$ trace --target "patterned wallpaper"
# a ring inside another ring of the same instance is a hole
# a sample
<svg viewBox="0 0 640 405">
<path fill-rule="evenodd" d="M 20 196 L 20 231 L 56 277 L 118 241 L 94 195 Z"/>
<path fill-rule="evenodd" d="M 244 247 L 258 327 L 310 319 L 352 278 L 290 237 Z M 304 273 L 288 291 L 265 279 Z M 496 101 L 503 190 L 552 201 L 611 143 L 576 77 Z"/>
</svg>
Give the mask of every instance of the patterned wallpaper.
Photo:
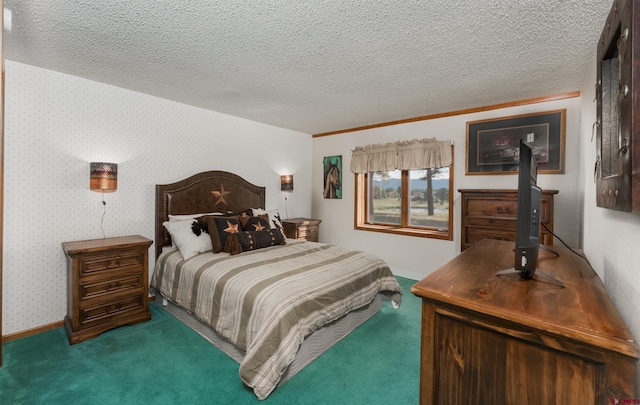
<svg viewBox="0 0 640 405">
<path fill-rule="evenodd" d="M 101 238 L 102 194 L 89 191 L 89 161 L 104 161 L 118 163 L 118 192 L 103 195 L 107 208 L 103 224 L 106 237 L 138 234 L 154 239 L 154 184 L 173 182 L 204 170 L 224 170 L 236 173 L 253 183 L 267 187 L 267 208 L 285 210 L 285 202 L 279 190 L 279 174 L 294 174 L 295 190 L 288 198 L 286 209 L 291 217 L 311 215 L 311 170 L 312 140 L 310 135 L 271 126 L 11 61 L 6 61 L 5 130 L 5 197 L 3 287 L 3 334 L 11 334 L 62 320 L 66 313 L 66 260 L 60 245 L 64 241 Z M 150 272 L 155 261 L 150 253 Z"/>
</svg>

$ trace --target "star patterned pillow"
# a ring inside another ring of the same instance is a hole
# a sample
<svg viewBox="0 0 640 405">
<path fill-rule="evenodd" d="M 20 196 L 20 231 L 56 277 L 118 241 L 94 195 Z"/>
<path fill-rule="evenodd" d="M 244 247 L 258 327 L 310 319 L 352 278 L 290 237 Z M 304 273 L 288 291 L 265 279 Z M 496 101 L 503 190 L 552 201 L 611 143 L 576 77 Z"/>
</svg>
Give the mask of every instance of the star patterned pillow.
<svg viewBox="0 0 640 405">
<path fill-rule="evenodd" d="M 285 232 L 281 220 L 280 214 L 277 209 L 273 210 L 265 210 L 258 208 L 251 208 L 253 216 L 258 217 L 264 217 L 268 218 L 270 228 L 279 230 L 282 234 L 282 236 L 286 238 Z"/>
<path fill-rule="evenodd" d="M 248 251 L 272 246 L 285 244 L 285 238 L 279 230 L 275 229 L 265 229 L 260 231 L 245 231 L 241 233 L 242 237 L 239 238 L 242 247 L 242 251 Z"/>
<path fill-rule="evenodd" d="M 209 216 L 207 219 L 208 228 L 210 233 L 210 237 L 214 253 L 218 253 L 223 251 L 227 238 L 232 234 L 237 234 L 242 231 L 239 220 L 237 216 L 226 216 L 222 217 L 218 216 Z"/>
<path fill-rule="evenodd" d="M 240 215 L 242 216 L 238 216 L 239 221 L 241 225 L 242 231 L 260 231 L 265 230 L 270 228 L 267 218 L 261 217 L 256 217 L 244 215 Z"/>
</svg>

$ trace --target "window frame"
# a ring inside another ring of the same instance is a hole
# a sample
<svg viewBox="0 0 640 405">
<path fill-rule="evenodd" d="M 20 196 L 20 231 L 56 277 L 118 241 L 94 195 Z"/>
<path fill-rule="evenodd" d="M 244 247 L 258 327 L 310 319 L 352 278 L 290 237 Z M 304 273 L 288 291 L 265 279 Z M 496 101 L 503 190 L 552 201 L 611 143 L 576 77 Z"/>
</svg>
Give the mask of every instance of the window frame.
<svg viewBox="0 0 640 405">
<path fill-rule="evenodd" d="M 449 192 L 448 229 L 444 230 L 440 230 L 435 228 L 415 227 L 408 224 L 409 216 L 409 170 L 402 170 L 401 183 L 402 188 L 401 201 L 401 225 L 387 224 L 375 224 L 367 223 L 368 209 L 368 199 L 369 193 L 368 186 L 370 173 L 356 173 L 354 181 L 355 185 L 354 224 L 354 229 L 368 231 L 429 238 L 444 240 L 453 240 L 453 219 L 454 203 L 453 199 L 454 171 L 454 165 L 453 160 L 449 169 Z M 452 156 L 454 156 L 454 147 L 452 144 L 451 149 Z"/>
</svg>

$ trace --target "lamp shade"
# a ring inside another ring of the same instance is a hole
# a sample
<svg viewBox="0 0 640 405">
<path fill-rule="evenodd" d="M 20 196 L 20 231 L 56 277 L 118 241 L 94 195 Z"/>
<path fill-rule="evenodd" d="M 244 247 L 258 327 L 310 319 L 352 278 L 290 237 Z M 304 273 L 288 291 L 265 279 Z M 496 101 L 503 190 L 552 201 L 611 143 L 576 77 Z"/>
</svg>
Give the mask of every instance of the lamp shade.
<svg viewBox="0 0 640 405">
<path fill-rule="evenodd" d="M 281 175 L 280 177 L 281 187 L 281 191 L 293 191 L 293 175 Z"/>
<path fill-rule="evenodd" d="M 113 163 L 97 162 L 90 162 L 90 190 L 98 192 L 113 192 L 117 190 L 117 164 Z"/>
</svg>

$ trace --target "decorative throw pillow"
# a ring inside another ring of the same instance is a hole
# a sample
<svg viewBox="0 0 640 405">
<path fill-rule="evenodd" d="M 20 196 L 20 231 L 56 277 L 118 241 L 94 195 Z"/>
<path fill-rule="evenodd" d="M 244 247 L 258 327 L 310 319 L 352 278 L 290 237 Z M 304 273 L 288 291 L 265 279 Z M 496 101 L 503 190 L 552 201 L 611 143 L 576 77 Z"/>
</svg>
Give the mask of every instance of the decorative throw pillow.
<svg viewBox="0 0 640 405">
<path fill-rule="evenodd" d="M 241 227 L 237 216 L 228 217 L 214 216 L 206 216 L 210 237 L 214 253 L 218 253 L 223 251 L 228 238 L 231 234 L 237 234 L 241 232 Z"/>
<path fill-rule="evenodd" d="M 251 208 L 247 209 L 246 210 L 239 213 L 237 214 L 240 216 L 254 216 Z"/>
<path fill-rule="evenodd" d="M 263 216 L 258 217 L 248 216 L 239 216 L 238 218 L 241 225 L 242 231 L 261 231 L 270 228 L 268 221 L 268 215 L 266 218 Z"/>
<path fill-rule="evenodd" d="M 206 218 L 201 217 L 192 219 L 179 221 L 165 221 L 163 224 L 171 236 L 173 244 L 177 247 L 184 260 L 187 260 L 201 253 L 212 250 L 211 238 L 209 234 Z"/>
<path fill-rule="evenodd" d="M 267 247 L 277 245 L 285 244 L 285 239 L 281 232 L 276 229 L 266 229 L 259 231 L 247 231 L 240 233 L 245 236 L 240 238 L 240 242 L 242 247 L 242 251 L 248 251 Z"/>
<path fill-rule="evenodd" d="M 241 228 L 253 217 L 252 213 L 250 209 L 247 210 L 236 215 L 240 223 L 241 227 Z"/>
<path fill-rule="evenodd" d="M 280 215 L 278 209 L 272 210 L 265 210 L 258 208 L 251 208 L 254 217 L 255 216 L 268 215 L 268 219 L 270 227 L 280 230 L 284 238 L 286 238 Z"/>
<path fill-rule="evenodd" d="M 257 216 L 257 218 L 259 218 L 265 223 L 266 223 L 268 228 L 272 228 L 271 224 L 270 226 L 269 215 L 267 214 L 262 214 Z"/>
</svg>

